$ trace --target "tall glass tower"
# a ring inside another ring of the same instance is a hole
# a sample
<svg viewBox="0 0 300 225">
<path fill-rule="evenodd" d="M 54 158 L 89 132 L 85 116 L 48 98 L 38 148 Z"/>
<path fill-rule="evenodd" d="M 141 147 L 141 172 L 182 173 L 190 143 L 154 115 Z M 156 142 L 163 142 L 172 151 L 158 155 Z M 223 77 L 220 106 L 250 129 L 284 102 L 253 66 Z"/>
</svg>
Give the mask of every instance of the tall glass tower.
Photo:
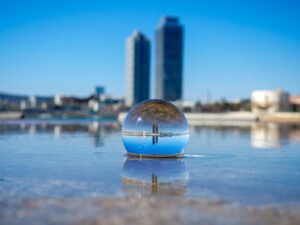
<svg viewBox="0 0 300 225">
<path fill-rule="evenodd" d="M 125 103 L 128 107 L 139 102 L 149 99 L 150 83 L 150 42 L 146 36 L 140 32 L 135 31 L 127 40 L 126 43 L 127 52 L 126 50 L 126 92 Z"/>
<path fill-rule="evenodd" d="M 172 101 L 181 100 L 182 98 L 182 86 L 183 60 L 183 29 L 182 25 L 180 25 L 177 17 L 166 17 L 161 19 L 159 26 L 156 31 L 156 98 L 161 99 Z"/>
</svg>

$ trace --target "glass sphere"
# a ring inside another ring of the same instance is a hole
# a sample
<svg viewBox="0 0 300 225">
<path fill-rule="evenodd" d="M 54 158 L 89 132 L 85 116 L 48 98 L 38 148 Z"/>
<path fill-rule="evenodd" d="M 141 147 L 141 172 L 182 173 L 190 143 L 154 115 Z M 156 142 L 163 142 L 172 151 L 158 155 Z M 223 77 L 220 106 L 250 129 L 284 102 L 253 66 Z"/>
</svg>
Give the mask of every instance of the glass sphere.
<svg viewBox="0 0 300 225">
<path fill-rule="evenodd" d="M 175 106 L 167 101 L 154 99 L 156 100 L 148 100 L 135 105 L 132 108 L 128 113 L 123 123 L 122 131 L 123 143 L 129 155 L 133 155 L 149 157 L 175 157 L 182 156 L 189 137 L 188 123 L 183 113 Z"/>
</svg>

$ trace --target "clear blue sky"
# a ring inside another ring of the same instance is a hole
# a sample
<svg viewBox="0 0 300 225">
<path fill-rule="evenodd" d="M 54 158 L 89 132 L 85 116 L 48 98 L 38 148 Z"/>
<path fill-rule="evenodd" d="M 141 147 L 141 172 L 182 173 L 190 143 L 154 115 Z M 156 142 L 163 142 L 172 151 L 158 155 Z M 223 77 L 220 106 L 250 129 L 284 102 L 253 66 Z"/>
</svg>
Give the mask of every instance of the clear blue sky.
<svg viewBox="0 0 300 225">
<path fill-rule="evenodd" d="M 152 84 L 154 80 L 154 33 L 160 18 L 165 15 L 174 15 L 179 17 L 185 28 L 184 87 L 184 99 L 205 101 L 207 90 L 211 90 L 214 101 L 224 97 L 231 99 L 242 97 L 249 97 L 252 89 L 271 89 L 282 88 L 293 94 L 300 94 L 300 4 L 298 0 L 272 1 L 253 0 L 245 1 L 240 0 L 232 1 L 213 0 L 201 1 L 184 0 L 180 1 L 151 0 L 147 1 L 138 0 L 132 1 L 100 0 L 96 1 L 82 0 L 41 0 L 32 1 L 0 0 L 0 92 L 46 95 L 60 93 L 83 96 L 90 94 L 95 85 L 105 85 L 108 93 L 117 96 L 124 96 L 125 40 L 136 28 L 142 31 L 152 40 Z"/>
</svg>

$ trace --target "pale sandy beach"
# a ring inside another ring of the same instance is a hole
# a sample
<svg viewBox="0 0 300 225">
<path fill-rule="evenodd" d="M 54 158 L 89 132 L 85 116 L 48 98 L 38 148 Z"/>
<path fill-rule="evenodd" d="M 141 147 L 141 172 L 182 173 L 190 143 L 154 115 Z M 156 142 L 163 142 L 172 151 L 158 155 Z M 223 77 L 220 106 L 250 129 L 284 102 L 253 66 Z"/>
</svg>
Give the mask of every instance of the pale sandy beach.
<svg viewBox="0 0 300 225">
<path fill-rule="evenodd" d="M 300 207 L 290 206 L 290 209 L 273 206 L 248 207 L 219 201 L 193 200 L 170 198 L 158 198 L 156 197 L 142 198 L 125 197 L 127 198 L 70 198 L 46 199 L 48 198 L 15 200 L 12 199 L 0 201 L 0 217 L 2 225 L 29 224 L 78 224 L 121 225 L 130 224 L 135 225 L 142 224 L 146 225 L 159 224 L 169 225 L 184 224 L 201 224 L 214 225 L 229 224 L 236 225 L 240 224 L 283 225 L 296 225 L 300 223 Z"/>
</svg>

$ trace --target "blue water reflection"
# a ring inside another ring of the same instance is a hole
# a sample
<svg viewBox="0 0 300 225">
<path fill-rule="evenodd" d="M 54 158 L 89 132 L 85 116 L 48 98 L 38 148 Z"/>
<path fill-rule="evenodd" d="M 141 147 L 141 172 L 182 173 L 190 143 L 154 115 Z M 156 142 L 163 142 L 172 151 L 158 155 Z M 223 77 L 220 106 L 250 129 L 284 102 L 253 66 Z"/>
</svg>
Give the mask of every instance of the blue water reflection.
<svg viewBox="0 0 300 225">
<path fill-rule="evenodd" d="M 122 176 L 123 190 L 127 193 L 133 194 L 138 196 L 142 195 L 157 194 L 180 195 L 184 194 L 186 191 L 189 178 L 189 174 L 184 162 L 184 159 L 149 159 L 131 158 L 127 158 L 123 166 L 121 176 Z"/>
<path fill-rule="evenodd" d="M 249 204 L 263 204 L 300 202 L 300 124 L 252 123 L 237 125 L 224 125 L 206 124 L 190 128 L 190 138 L 185 150 L 185 157 L 178 159 L 147 160 L 138 158 L 132 159 L 126 157 L 126 151 L 122 142 L 121 128 L 117 121 L 62 121 L 22 120 L 20 121 L 0 121 L 0 195 L 2 199 L 30 198 L 34 197 L 99 196 L 149 195 L 157 193 L 161 195 L 175 194 L 190 198 L 220 199 L 228 201 Z M 153 145 L 152 137 L 139 137 L 146 141 L 147 145 L 155 149 L 162 144 L 168 149 L 172 147 L 169 143 L 169 137 L 158 137 Z M 153 181 L 158 184 L 156 188 L 152 185 Z"/>
</svg>

